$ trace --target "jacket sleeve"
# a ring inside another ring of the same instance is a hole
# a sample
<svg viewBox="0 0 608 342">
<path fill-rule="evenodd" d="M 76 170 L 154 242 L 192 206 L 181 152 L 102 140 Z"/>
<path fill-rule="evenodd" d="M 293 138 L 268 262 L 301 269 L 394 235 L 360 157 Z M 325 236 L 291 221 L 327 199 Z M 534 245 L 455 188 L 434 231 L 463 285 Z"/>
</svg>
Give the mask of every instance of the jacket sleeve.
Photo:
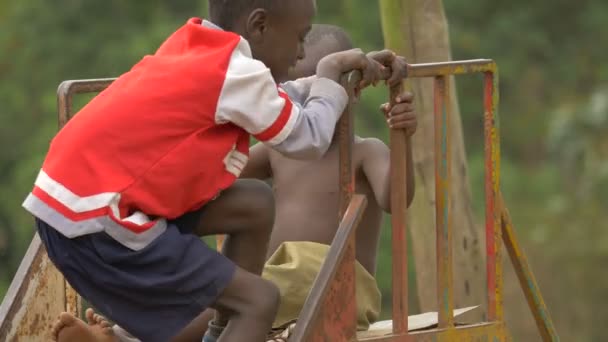
<svg viewBox="0 0 608 342">
<path fill-rule="evenodd" d="M 334 133 L 336 123 L 346 106 L 348 99 L 346 92 L 340 85 L 331 80 L 323 78 L 310 78 L 300 82 L 288 82 L 284 89 L 277 86 L 268 68 L 261 62 L 247 56 L 246 45 L 240 43 L 232 54 L 218 101 L 215 117 L 216 123 L 221 124 L 230 122 L 244 129 L 265 144 L 290 158 L 305 159 L 312 159 L 321 157 L 329 147 Z"/>
</svg>

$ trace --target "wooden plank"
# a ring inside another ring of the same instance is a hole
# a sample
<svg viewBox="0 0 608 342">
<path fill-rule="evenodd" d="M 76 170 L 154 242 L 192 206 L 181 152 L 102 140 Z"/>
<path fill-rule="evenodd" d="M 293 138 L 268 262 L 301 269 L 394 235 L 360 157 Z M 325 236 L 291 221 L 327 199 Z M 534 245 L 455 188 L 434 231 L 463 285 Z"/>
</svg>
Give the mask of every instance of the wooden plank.
<svg viewBox="0 0 608 342">
<path fill-rule="evenodd" d="M 51 328 L 59 313 L 65 309 L 65 288 L 63 278 L 48 258 L 45 249 L 36 233 L 0 306 L 0 341 L 11 341 L 46 342 L 51 340 Z"/>
<path fill-rule="evenodd" d="M 542 295 L 535 278 L 529 265 L 525 254 L 519 245 L 508 210 L 501 195 L 499 203 L 501 210 L 501 217 L 502 237 L 507 251 L 530 309 L 533 315 L 540 334 L 543 341 L 547 342 L 551 341 L 555 342 L 560 340 L 554 326 L 549 312 L 543 299 Z"/>
<path fill-rule="evenodd" d="M 338 229 L 324 263 L 305 302 L 294 332 L 289 341 L 295 342 L 322 341 L 334 342 L 339 341 L 350 341 L 356 335 L 356 316 L 355 285 L 355 231 L 361 219 L 367 203 L 365 196 L 361 195 L 354 195 L 352 200 Z"/>
<path fill-rule="evenodd" d="M 440 328 L 453 327 L 454 323 L 453 311 L 454 307 L 453 293 L 452 230 L 450 216 L 449 203 L 450 145 L 448 131 L 450 111 L 448 82 L 444 76 L 437 76 L 434 83 L 435 119 L 434 125 L 435 129 L 435 187 L 436 231 L 437 277 L 437 298 Z"/>
<path fill-rule="evenodd" d="M 359 339 L 360 342 L 439 342 L 451 342 L 455 341 L 462 342 L 503 342 L 510 341 L 509 335 L 505 327 L 502 323 L 479 323 L 479 324 L 460 326 L 450 329 L 434 329 L 411 332 L 408 334 L 395 334 Z"/>
</svg>

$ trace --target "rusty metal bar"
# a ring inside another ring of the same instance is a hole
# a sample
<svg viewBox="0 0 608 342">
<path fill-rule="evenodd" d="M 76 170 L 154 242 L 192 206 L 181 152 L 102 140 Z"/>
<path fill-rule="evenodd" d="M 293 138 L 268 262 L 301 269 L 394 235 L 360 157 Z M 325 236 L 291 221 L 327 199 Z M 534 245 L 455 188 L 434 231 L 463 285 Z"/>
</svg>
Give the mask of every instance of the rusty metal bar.
<svg viewBox="0 0 608 342">
<path fill-rule="evenodd" d="M 503 279 L 500 244 L 501 240 L 500 208 L 496 205 L 499 193 L 499 169 L 500 157 L 498 141 L 498 122 L 496 113 L 498 106 L 498 75 L 495 69 L 484 73 L 484 122 L 485 152 L 485 187 L 486 221 L 485 228 L 486 232 L 487 278 L 488 308 L 488 321 L 503 321 L 503 304 L 502 297 Z"/>
<path fill-rule="evenodd" d="M 59 130 L 68 122 L 72 115 L 72 111 L 73 95 L 81 93 L 100 92 L 109 86 L 115 79 L 92 79 L 88 80 L 66 81 L 61 83 L 57 91 L 58 118 Z M 65 281 L 65 310 L 77 317 L 81 316 L 82 310 L 82 299 L 67 281 Z"/>
<path fill-rule="evenodd" d="M 354 195 L 339 226 L 331 245 L 327 256 L 316 278 L 313 286 L 304 304 L 295 329 L 290 341 L 295 342 L 322 341 L 350 341 L 356 336 L 356 323 L 355 278 L 355 233 L 367 204 L 367 200 L 364 195 Z"/>
<path fill-rule="evenodd" d="M 407 141 L 405 130 L 401 129 L 390 129 L 390 153 L 391 167 L 390 172 L 391 176 L 391 204 L 392 244 L 392 308 L 393 330 L 394 334 L 404 333 L 408 332 L 408 271 L 406 222 L 407 214 L 407 176 L 406 159 Z M 390 89 L 390 102 L 391 106 L 395 105 L 397 97 L 402 91 L 404 85 L 400 84 Z"/>
<path fill-rule="evenodd" d="M 535 321 L 543 341 L 548 342 L 556 342 L 560 340 L 555 329 L 554 325 L 535 278 L 529 265 L 525 254 L 519 245 L 513 226 L 512 221 L 501 194 L 500 194 L 501 224 L 503 241 L 518 278 L 519 282 Z"/>
<path fill-rule="evenodd" d="M 437 274 L 437 297 L 439 320 L 439 328 L 450 328 L 454 326 L 453 310 L 454 306 L 453 294 L 452 239 L 452 228 L 450 224 L 449 199 L 450 150 L 449 135 L 450 106 L 449 93 L 449 80 L 444 76 L 437 76 L 434 81 L 434 110 L 435 158 L 435 190 L 436 232 Z"/>
<path fill-rule="evenodd" d="M 356 317 L 355 284 L 355 236 L 357 227 L 367 203 L 365 197 L 360 195 L 354 195 L 355 187 L 355 176 L 352 158 L 352 148 L 354 141 L 354 133 L 353 102 L 356 87 L 361 79 L 361 72 L 353 71 L 342 76 L 341 83 L 349 96 L 349 101 L 339 121 L 337 129 L 337 136 L 339 147 L 339 187 L 340 195 L 339 202 L 340 206 L 337 223 L 339 227 L 322 268 L 304 305 L 298 321 L 298 325 L 291 340 L 296 341 L 314 341 L 326 339 L 333 341 L 348 341 L 356 335 Z M 332 311 L 339 307 L 342 314 L 337 316 Z"/>
<path fill-rule="evenodd" d="M 337 128 L 337 136 L 339 147 L 339 187 L 340 195 L 339 204 L 338 223 L 342 219 L 353 195 L 355 190 L 355 177 L 352 159 L 352 147 L 354 143 L 354 125 L 353 110 L 354 104 L 352 100 L 355 98 L 355 88 L 360 82 L 362 77 L 360 71 L 354 71 L 342 76 L 341 83 L 346 90 L 349 97 L 348 104 L 339 121 Z"/>
<path fill-rule="evenodd" d="M 474 60 L 455 61 L 438 63 L 430 63 L 410 64 L 408 67 L 408 77 L 411 78 L 444 76 L 487 72 L 494 72 L 496 69 L 496 65 L 492 60 L 486 59 L 478 59 Z"/>
<path fill-rule="evenodd" d="M 78 94 L 96 92 L 100 92 L 107 88 L 116 78 L 105 78 L 103 79 L 71 80 L 62 82 L 59 86 L 57 90 L 58 103 L 59 127 L 63 127 L 72 116 L 72 101 L 73 95 Z"/>
</svg>

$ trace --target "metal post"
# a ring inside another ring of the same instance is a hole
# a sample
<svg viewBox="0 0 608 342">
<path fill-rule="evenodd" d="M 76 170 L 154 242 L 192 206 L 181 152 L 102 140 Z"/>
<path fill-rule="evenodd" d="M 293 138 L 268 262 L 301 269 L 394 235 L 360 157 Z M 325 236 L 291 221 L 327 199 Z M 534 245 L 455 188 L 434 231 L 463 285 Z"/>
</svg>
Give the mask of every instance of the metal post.
<svg viewBox="0 0 608 342">
<path fill-rule="evenodd" d="M 390 129 L 391 189 L 391 200 L 392 246 L 392 300 L 393 332 L 397 334 L 407 333 L 408 329 L 408 277 L 406 221 L 407 213 L 407 186 L 406 181 L 407 177 L 406 158 L 406 137 L 404 129 Z M 400 84 L 390 89 L 390 102 L 392 106 L 396 103 L 396 97 L 402 92 L 402 85 Z"/>
<path fill-rule="evenodd" d="M 495 68 L 484 73 L 484 125 L 485 147 L 485 191 L 486 213 L 485 219 L 487 263 L 488 321 L 502 321 L 503 317 L 502 300 L 502 291 L 503 277 L 501 257 L 501 230 L 500 209 L 497 205 L 499 192 L 499 165 L 500 157 L 498 141 L 498 125 L 496 112 L 498 107 L 498 75 Z"/>
<path fill-rule="evenodd" d="M 341 83 L 347 91 L 349 98 L 348 104 L 339 121 L 337 128 L 337 136 L 339 147 L 339 189 L 340 193 L 339 206 L 339 211 L 337 219 L 338 224 L 342 219 L 353 195 L 355 190 L 355 178 L 352 160 L 352 146 L 354 142 L 354 124 L 353 111 L 354 87 L 362 77 L 359 71 L 346 74 L 342 76 Z"/>
<path fill-rule="evenodd" d="M 435 153 L 435 188 L 436 232 L 437 274 L 437 298 L 439 317 L 439 328 L 454 327 L 453 306 L 454 308 L 453 297 L 452 246 L 452 228 L 450 224 L 449 199 L 449 178 L 450 160 L 449 125 L 450 113 L 449 88 L 449 80 L 444 76 L 437 76 L 434 82 L 434 98 L 435 108 L 434 115 Z"/>
</svg>

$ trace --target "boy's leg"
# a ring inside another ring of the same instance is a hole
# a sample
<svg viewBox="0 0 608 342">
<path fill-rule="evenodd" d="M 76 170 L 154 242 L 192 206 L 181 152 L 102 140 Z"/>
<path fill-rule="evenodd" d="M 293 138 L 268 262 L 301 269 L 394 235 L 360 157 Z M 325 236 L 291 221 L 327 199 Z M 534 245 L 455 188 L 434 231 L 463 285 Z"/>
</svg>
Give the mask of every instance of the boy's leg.
<svg viewBox="0 0 608 342">
<path fill-rule="evenodd" d="M 181 338 L 184 331 L 183 321 L 193 322 L 192 310 L 213 307 L 235 317 L 235 323 L 228 328 L 228 336 L 239 337 L 232 332 L 255 321 L 262 335 L 272 323 L 277 304 L 278 292 L 273 285 L 250 273 L 244 290 L 239 288 L 242 277 L 234 274 L 247 273 L 243 270 L 235 271 L 234 264 L 230 265 L 226 257 L 221 256 L 190 234 L 181 233 L 173 224 L 150 246 L 140 251 L 133 251 L 121 245 L 104 233 L 91 234 L 75 239 L 66 238 L 42 221 L 37 220 L 38 229 L 52 260 L 70 281 L 73 287 L 101 311 L 129 331 L 145 340 L 153 341 L 168 340 L 175 336 Z M 238 264 L 256 273 L 261 273 L 267 243 L 274 219 L 274 203 L 270 189 L 261 182 L 239 182 L 201 212 L 201 222 L 208 221 L 207 229 L 201 229 L 201 224 L 186 227 L 201 234 L 225 233 L 231 236 L 225 252 Z M 199 327 L 196 338 L 177 339 L 179 341 L 200 341 L 206 327 Z M 232 289 L 214 293 L 213 286 Z M 239 253 L 240 246 L 251 252 Z M 176 334 L 174 329 L 179 326 L 182 332 Z M 258 317 L 250 320 L 252 313 Z"/>
<path fill-rule="evenodd" d="M 252 275 L 261 275 L 264 264 L 270 236 L 274 222 L 274 199 L 271 188 L 261 180 L 239 180 L 232 186 L 226 190 L 216 199 L 205 206 L 193 228 L 193 233 L 202 236 L 221 234 L 226 234 L 227 238 L 223 247 L 223 254 L 235 263 L 240 269 L 236 274 L 251 272 L 250 277 L 255 279 L 263 285 L 252 286 L 255 282 L 250 279 L 248 284 L 243 285 L 239 280 L 245 277 L 236 275 L 229 287 L 224 293 L 224 301 L 243 301 L 239 299 L 232 299 L 232 293 L 238 294 L 240 298 L 247 294 L 254 296 L 260 296 L 258 292 L 269 291 L 262 289 L 267 285 L 265 281 Z M 176 340 L 183 341 L 200 339 L 206 330 L 208 323 L 212 316 L 211 311 L 206 311 L 185 328 Z M 231 303 L 223 303 L 220 297 L 217 304 L 218 314 L 215 319 L 215 324 L 222 326 L 227 324 L 227 316 L 237 316 L 239 321 L 243 321 L 242 313 L 231 307 Z M 269 318 L 262 315 L 256 320 L 261 325 L 270 329 L 275 314 Z M 267 299 L 267 303 L 254 302 L 247 305 L 279 305 L 272 296 L 257 298 L 263 301 Z"/>
<path fill-rule="evenodd" d="M 231 282 L 212 306 L 214 308 L 221 312 L 230 314 L 230 320 L 227 325 L 217 342 L 245 341 L 260 342 L 266 341 L 267 334 L 271 329 L 278 308 L 280 297 L 279 291 L 274 284 L 241 269 L 237 269 Z"/>
</svg>

